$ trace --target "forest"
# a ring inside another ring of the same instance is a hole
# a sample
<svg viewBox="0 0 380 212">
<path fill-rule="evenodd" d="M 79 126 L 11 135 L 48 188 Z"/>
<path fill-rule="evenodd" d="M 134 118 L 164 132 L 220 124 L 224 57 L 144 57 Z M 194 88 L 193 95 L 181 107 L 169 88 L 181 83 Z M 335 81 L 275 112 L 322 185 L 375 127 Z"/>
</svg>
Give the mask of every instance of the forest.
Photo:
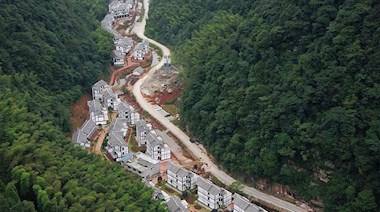
<svg viewBox="0 0 380 212">
<path fill-rule="evenodd" d="M 73 145 L 69 140 L 71 128 L 69 118 L 71 105 L 102 76 L 107 75 L 113 37 L 100 28 L 100 21 L 107 12 L 108 0 L 78 0 L 56 1 L 22 0 L 1 0 L 0 15 L 0 168 L 0 211 L 167 211 L 166 206 L 151 199 L 153 191 L 140 181 L 139 177 L 126 171 L 119 164 L 114 164 Z"/>
<path fill-rule="evenodd" d="M 158 0 L 151 2 L 147 35 L 173 48 L 175 57 L 184 69 L 185 90 L 180 99 L 182 124 L 200 141 L 225 169 L 240 180 L 254 186 L 256 179 L 262 178 L 289 186 L 295 195 L 323 203 L 323 211 L 380 211 L 380 6 L 380 2 L 371 0 L 312 0 L 308 1 L 250 0 Z"/>
</svg>

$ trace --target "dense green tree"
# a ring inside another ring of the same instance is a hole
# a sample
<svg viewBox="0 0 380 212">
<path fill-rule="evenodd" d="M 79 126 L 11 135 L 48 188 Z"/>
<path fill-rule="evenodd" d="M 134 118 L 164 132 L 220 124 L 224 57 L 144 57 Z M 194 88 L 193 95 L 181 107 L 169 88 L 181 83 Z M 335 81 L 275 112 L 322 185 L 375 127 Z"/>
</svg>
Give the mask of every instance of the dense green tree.
<svg viewBox="0 0 380 212">
<path fill-rule="evenodd" d="M 239 179 L 251 182 L 252 177 L 261 177 L 288 185 L 306 199 L 322 200 L 326 211 L 377 211 L 380 206 L 380 135 L 379 131 L 380 109 L 379 87 L 380 77 L 380 30 L 380 5 L 378 1 L 340 1 L 318 0 L 307 1 L 249 0 L 228 1 L 224 0 L 212 1 L 159 0 L 151 2 L 150 19 L 146 33 L 175 49 L 175 57 L 184 67 L 186 88 L 181 98 L 181 119 L 195 137 L 199 139 L 224 167 L 232 173 L 239 173 Z"/>
<path fill-rule="evenodd" d="M 71 126 L 69 119 L 71 104 L 81 96 L 84 91 L 91 89 L 90 85 L 106 72 L 112 46 L 112 36 L 101 29 L 99 21 L 107 12 L 108 0 L 71 0 L 65 1 L 5 0 L 1 2 L 0 15 L 0 109 L 0 211 L 93 211 L 100 210 L 121 211 L 130 206 L 138 209 L 134 211 L 165 211 L 164 207 L 158 202 L 151 200 L 152 190 L 143 184 L 139 177 L 125 171 L 119 164 L 112 164 L 73 145 L 68 139 Z"/>
</svg>

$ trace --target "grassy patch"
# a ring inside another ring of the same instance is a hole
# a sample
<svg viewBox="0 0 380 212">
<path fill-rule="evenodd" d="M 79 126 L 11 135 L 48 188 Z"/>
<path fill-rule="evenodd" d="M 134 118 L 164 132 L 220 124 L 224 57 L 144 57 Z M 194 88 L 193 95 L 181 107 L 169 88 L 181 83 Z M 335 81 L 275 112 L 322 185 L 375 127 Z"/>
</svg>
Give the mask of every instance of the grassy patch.
<svg viewBox="0 0 380 212">
<path fill-rule="evenodd" d="M 209 175 L 211 175 L 211 179 L 212 183 L 213 183 L 218 186 L 221 187 L 226 188 L 226 185 L 221 182 L 218 178 L 211 174 Z"/>
<path fill-rule="evenodd" d="M 175 104 L 165 104 L 161 106 L 163 107 L 162 108 L 169 113 L 174 116 L 178 113 L 179 113 L 179 110 Z"/>
<path fill-rule="evenodd" d="M 146 147 L 145 145 L 139 146 L 138 147 L 138 143 L 136 139 L 136 133 L 133 129 L 133 133 L 132 131 L 130 138 L 128 142 L 129 150 L 132 152 L 144 152 L 146 151 Z"/>
<path fill-rule="evenodd" d="M 178 192 L 177 192 L 171 188 L 167 186 L 166 187 L 166 183 L 163 183 L 159 188 L 167 193 L 171 195 L 177 194 L 178 196 Z"/>
</svg>

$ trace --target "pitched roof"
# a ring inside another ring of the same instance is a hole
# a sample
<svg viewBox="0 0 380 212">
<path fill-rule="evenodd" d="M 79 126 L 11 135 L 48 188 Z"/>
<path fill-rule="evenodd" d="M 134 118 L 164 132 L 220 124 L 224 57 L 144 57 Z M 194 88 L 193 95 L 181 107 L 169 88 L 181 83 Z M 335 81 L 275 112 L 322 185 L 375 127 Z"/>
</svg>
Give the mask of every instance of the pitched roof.
<svg viewBox="0 0 380 212">
<path fill-rule="evenodd" d="M 131 38 L 127 37 L 124 37 L 117 39 L 115 42 L 116 45 L 126 47 L 130 46 L 131 48 L 133 45 L 133 40 Z"/>
<path fill-rule="evenodd" d="M 117 59 L 124 59 L 125 55 L 120 51 L 116 50 L 113 50 L 112 53 L 112 58 Z"/>
<path fill-rule="evenodd" d="M 144 69 L 140 66 L 138 67 L 137 68 L 133 70 L 133 74 L 137 75 L 141 75 L 144 71 Z"/>
<path fill-rule="evenodd" d="M 122 130 L 127 128 L 127 126 L 128 120 L 125 118 L 117 118 L 111 122 L 109 130 L 110 132 L 113 131 L 122 131 Z"/>
<path fill-rule="evenodd" d="M 94 112 L 101 111 L 102 108 L 100 103 L 99 100 L 95 99 L 93 100 L 91 100 L 87 102 L 88 107 L 89 105 L 89 110 L 90 112 Z"/>
<path fill-rule="evenodd" d="M 104 79 L 100 80 L 97 82 L 91 87 L 95 88 L 101 88 L 103 86 L 109 85 L 103 80 Z"/>
<path fill-rule="evenodd" d="M 108 89 L 104 90 L 103 94 L 103 98 L 106 100 L 114 98 L 116 98 L 116 95 L 111 88 L 106 88 Z"/>
<path fill-rule="evenodd" d="M 128 146 L 127 144 L 124 140 L 124 136 L 123 136 L 122 132 L 117 132 L 113 131 L 109 133 L 108 142 L 111 146 Z"/>
<path fill-rule="evenodd" d="M 87 137 L 87 135 L 82 132 L 82 131 L 78 129 L 72 136 L 72 140 L 73 142 L 78 144 L 80 143 L 84 143 L 88 142 Z"/>
<path fill-rule="evenodd" d="M 167 169 L 176 174 L 178 177 L 183 178 L 190 174 L 192 174 L 192 172 L 186 170 L 176 164 L 172 163 L 173 162 L 168 162 Z"/>
<path fill-rule="evenodd" d="M 180 198 L 177 196 L 172 196 L 167 203 L 169 211 L 172 212 L 186 212 L 189 210 L 185 208 L 181 202 Z"/>
<path fill-rule="evenodd" d="M 81 129 L 82 132 L 87 135 L 88 138 L 92 137 L 93 134 L 96 130 L 96 126 L 95 122 L 91 119 L 87 119 L 89 120 L 86 120 L 83 124 L 80 129 Z"/>
<path fill-rule="evenodd" d="M 125 102 L 121 102 L 118 106 L 118 108 L 117 108 L 119 112 L 119 113 L 123 113 L 129 111 L 130 111 L 130 105 Z"/>
<path fill-rule="evenodd" d="M 162 144 L 161 143 L 154 134 L 150 132 L 147 136 L 147 143 L 149 147 L 150 145 L 153 149 L 155 146 Z"/>
<path fill-rule="evenodd" d="M 235 193 L 233 198 L 234 198 L 233 202 L 235 206 L 237 206 L 241 209 L 246 212 L 258 212 L 262 211 L 257 205 L 250 203 L 250 201 L 244 197 L 236 193 Z"/>
<path fill-rule="evenodd" d="M 202 188 L 203 189 L 207 191 L 211 194 L 215 196 L 216 195 L 220 193 L 221 193 L 222 189 L 219 187 L 215 185 L 210 181 L 202 178 L 200 177 L 198 178 L 197 179 L 197 186 Z"/>
<path fill-rule="evenodd" d="M 144 120 L 138 120 L 138 122 L 137 120 L 135 124 L 136 126 L 136 131 L 142 132 L 143 131 L 149 131 L 150 129 L 147 124 Z"/>
</svg>

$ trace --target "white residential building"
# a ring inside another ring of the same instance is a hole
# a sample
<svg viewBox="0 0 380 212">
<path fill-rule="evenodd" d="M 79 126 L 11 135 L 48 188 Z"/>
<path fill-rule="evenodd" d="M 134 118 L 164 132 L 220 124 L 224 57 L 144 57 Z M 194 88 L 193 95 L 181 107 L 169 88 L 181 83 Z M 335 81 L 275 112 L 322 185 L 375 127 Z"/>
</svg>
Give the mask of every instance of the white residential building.
<svg viewBox="0 0 380 212">
<path fill-rule="evenodd" d="M 118 97 L 113 91 L 111 88 L 108 88 L 104 90 L 103 95 L 103 103 L 106 108 L 111 108 L 115 110 L 117 109 L 119 103 L 121 103 L 121 102 L 118 98 Z"/>
<path fill-rule="evenodd" d="M 96 127 L 95 122 L 90 119 L 88 120 L 86 120 L 81 127 L 82 128 L 77 129 L 72 136 L 72 141 L 76 144 L 83 147 L 89 148 L 91 144 L 91 140 L 93 136 L 96 131 Z"/>
<path fill-rule="evenodd" d="M 167 202 L 168 208 L 170 212 L 187 212 L 189 211 L 187 207 L 183 204 L 181 200 L 178 196 L 174 195 L 175 196 L 170 197 L 169 201 Z"/>
<path fill-rule="evenodd" d="M 138 142 L 138 146 L 145 145 L 147 144 L 147 137 L 150 132 L 151 130 L 152 132 L 152 125 L 148 123 L 147 123 L 143 120 L 138 120 L 135 125 L 136 125 L 136 139 Z"/>
<path fill-rule="evenodd" d="M 133 8 L 133 2 L 131 1 L 122 2 L 120 1 L 112 1 L 109 5 L 109 10 L 111 14 L 112 14 L 114 19 L 125 18 L 123 17 L 128 17 L 129 15 L 130 10 Z"/>
<path fill-rule="evenodd" d="M 128 37 L 122 37 L 124 38 L 117 39 L 114 41 L 115 47 L 116 45 L 116 50 L 122 52 L 124 54 L 130 53 L 128 52 L 131 51 L 134 45 L 132 39 Z"/>
<path fill-rule="evenodd" d="M 143 42 L 137 44 L 134 49 L 133 54 L 133 59 L 136 60 L 143 60 L 146 54 L 148 54 L 149 50 L 149 41 L 145 40 L 141 41 Z"/>
<path fill-rule="evenodd" d="M 145 180 L 149 180 L 154 176 L 160 173 L 160 162 L 157 160 L 153 159 L 147 155 L 141 152 L 138 152 L 131 157 L 128 155 L 124 158 L 121 159 L 122 166 L 128 170 L 132 172 L 137 174 Z"/>
<path fill-rule="evenodd" d="M 103 94 L 104 90 L 108 88 L 109 87 L 107 83 L 103 80 L 101 80 L 97 82 L 92 86 L 92 95 L 93 99 L 96 99 L 102 101 L 103 99 Z"/>
<path fill-rule="evenodd" d="M 171 158 L 171 152 L 169 146 L 163 142 L 162 138 L 158 136 L 157 135 L 154 131 L 151 131 L 147 136 L 147 154 L 151 156 L 153 159 L 160 160 L 167 160 Z"/>
<path fill-rule="evenodd" d="M 197 180 L 197 187 L 198 201 L 208 207 L 212 209 L 217 209 L 221 207 L 222 206 L 228 206 L 231 202 L 231 192 L 230 192 L 223 188 L 221 188 L 213 184 L 211 181 L 203 179 L 202 177 L 198 177 Z"/>
<path fill-rule="evenodd" d="M 112 61 L 115 66 L 124 66 L 125 62 L 125 54 L 122 52 L 118 50 L 113 50 L 112 53 Z"/>
<path fill-rule="evenodd" d="M 256 205 L 251 203 L 248 199 L 236 193 L 233 196 L 233 205 L 234 203 L 233 210 L 235 212 L 262 212 L 265 210 L 263 210 Z"/>
<path fill-rule="evenodd" d="M 115 161 L 120 161 L 122 157 L 123 157 L 128 154 L 128 145 L 125 141 L 125 137 L 127 133 L 128 129 L 128 128 L 127 124 L 128 120 L 124 118 L 118 118 L 112 122 L 109 129 L 109 131 L 107 145 L 106 149 L 107 151 Z"/>
<path fill-rule="evenodd" d="M 132 125 L 136 125 L 135 124 L 140 118 L 140 114 L 137 112 L 135 110 L 132 106 L 125 102 L 121 102 L 120 105 L 119 103 L 116 110 L 118 111 L 118 117 L 123 118 L 124 118 L 128 119 L 128 123 Z"/>
<path fill-rule="evenodd" d="M 196 187 L 196 175 L 192 172 L 185 169 L 184 169 L 178 165 L 168 161 L 167 166 L 167 182 L 168 184 L 182 192 L 186 190 L 192 189 Z"/>
<path fill-rule="evenodd" d="M 139 76 L 143 74 L 144 73 L 144 69 L 140 66 L 138 67 L 137 68 L 133 70 L 132 74 L 136 76 Z"/>
<path fill-rule="evenodd" d="M 104 107 L 102 107 L 99 101 L 100 100 L 95 99 L 94 100 L 88 101 L 87 104 L 89 108 L 90 116 L 91 120 L 93 120 L 94 121 L 96 125 L 105 125 L 109 119 L 108 116 L 108 110 Z"/>
</svg>

